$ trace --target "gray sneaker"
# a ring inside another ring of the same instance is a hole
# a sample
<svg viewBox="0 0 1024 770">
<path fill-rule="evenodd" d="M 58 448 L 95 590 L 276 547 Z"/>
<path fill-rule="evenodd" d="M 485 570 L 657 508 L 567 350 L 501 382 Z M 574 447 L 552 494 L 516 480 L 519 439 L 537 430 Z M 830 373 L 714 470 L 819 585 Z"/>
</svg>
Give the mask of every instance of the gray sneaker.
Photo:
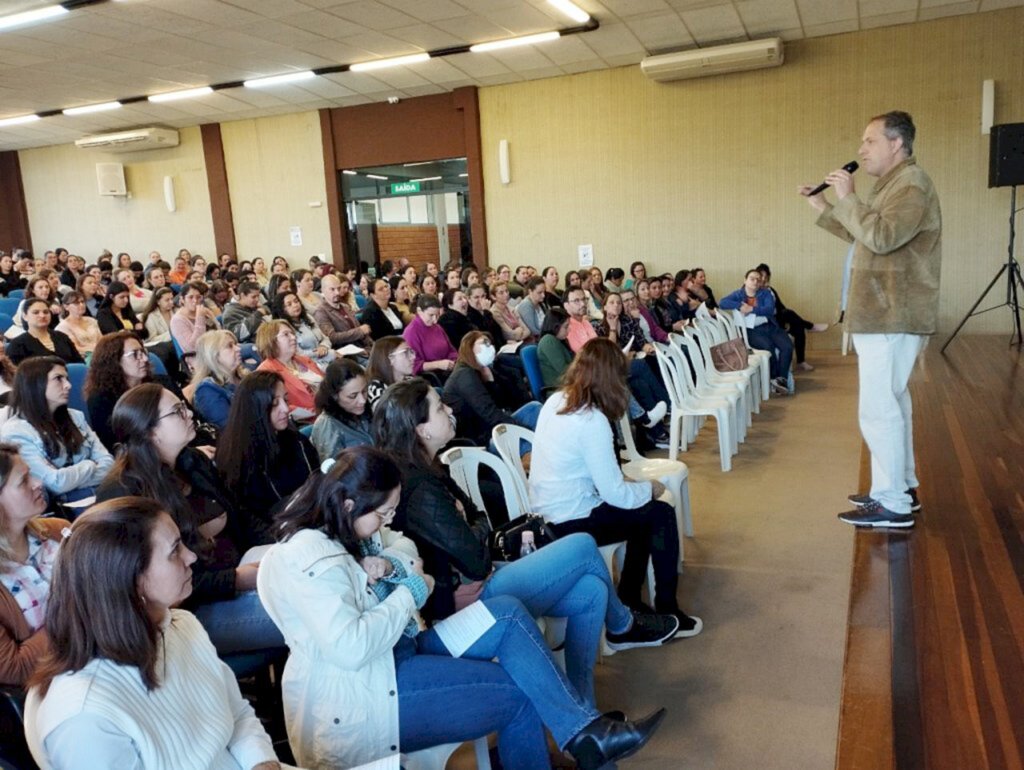
<svg viewBox="0 0 1024 770">
<path fill-rule="evenodd" d="M 863 507 L 875 501 L 869 495 L 849 495 L 847 500 L 851 503 L 859 507 Z M 921 510 L 921 504 L 917 495 L 917 489 L 907 489 L 906 492 L 911 498 L 911 512 L 917 512 Z"/>
<path fill-rule="evenodd" d="M 877 502 L 872 500 L 868 503 L 851 511 L 838 514 L 839 520 L 861 528 L 911 528 L 916 524 L 913 514 L 900 514 L 890 511 Z"/>
</svg>

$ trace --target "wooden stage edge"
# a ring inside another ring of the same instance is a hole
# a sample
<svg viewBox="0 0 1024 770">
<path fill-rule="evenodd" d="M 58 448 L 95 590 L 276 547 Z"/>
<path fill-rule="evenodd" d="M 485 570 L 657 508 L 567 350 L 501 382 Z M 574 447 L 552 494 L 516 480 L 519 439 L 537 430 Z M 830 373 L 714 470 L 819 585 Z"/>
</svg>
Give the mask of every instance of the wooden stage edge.
<svg viewBox="0 0 1024 770">
<path fill-rule="evenodd" d="M 933 339 L 916 366 L 911 385 L 914 413 L 916 457 L 922 507 L 914 530 L 878 532 L 856 531 L 836 763 L 838 770 L 981 770 L 1024 767 L 1024 367 L 1021 350 L 1008 346 L 1006 336 L 961 336 L 941 355 L 941 340 Z M 867 451 L 862 451 L 861 490 L 870 488 Z"/>
</svg>

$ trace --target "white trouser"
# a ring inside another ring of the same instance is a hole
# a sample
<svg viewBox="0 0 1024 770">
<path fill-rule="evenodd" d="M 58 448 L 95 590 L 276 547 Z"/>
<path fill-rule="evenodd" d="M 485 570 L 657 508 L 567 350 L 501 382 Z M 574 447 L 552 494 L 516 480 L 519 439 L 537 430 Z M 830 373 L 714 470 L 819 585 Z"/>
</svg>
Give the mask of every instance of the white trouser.
<svg viewBox="0 0 1024 770">
<path fill-rule="evenodd" d="M 910 514 L 911 499 L 906 490 L 917 487 L 913 447 L 912 403 L 908 385 L 915 361 L 926 337 L 910 334 L 857 334 L 852 336 L 859 359 L 859 421 L 862 435 L 871 453 L 871 497 L 890 511 L 900 514 Z"/>
</svg>

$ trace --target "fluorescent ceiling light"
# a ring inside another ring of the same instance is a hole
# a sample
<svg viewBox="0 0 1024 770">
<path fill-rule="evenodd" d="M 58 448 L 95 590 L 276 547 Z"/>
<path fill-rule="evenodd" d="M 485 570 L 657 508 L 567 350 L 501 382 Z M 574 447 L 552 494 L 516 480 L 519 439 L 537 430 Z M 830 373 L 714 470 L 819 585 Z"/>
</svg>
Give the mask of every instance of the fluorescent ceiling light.
<svg viewBox="0 0 1024 770">
<path fill-rule="evenodd" d="M 17 125 L 24 124 L 40 120 L 39 116 L 35 114 L 21 116 L 3 119 L 0 119 L 0 127 L 12 126 Z"/>
<path fill-rule="evenodd" d="M 348 175 L 357 175 L 357 172 L 353 170 L 349 170 L 345 169 L 342 173 Z"/>
<path fill-rule="evenodd" d="M 424 161 L 422 162 L 417 162 L 403 163 L 403 167 L 412 167 L 424 165 L 429 165 L 438 161 Z"/>
<path fill-rule="evenodd" d="M 317 77 L 316 73 L 310 70 L 306 70 L 279 75 L 249 80 L 244 81 L 243 86 L 251 88 L 260 88 L 302 81 Z"/>
<path fill-rule="evenodd" d="M 212 93 L 213 89 L 209 86 L 205 86 L 173 92 L 152 95 L 148 97 L 148 101 L 152 103 L 158 103 L 169 102 L 196 97 Z"/>
<path fill-rule="evenodd" d="M 107 111 L 119 108 L 123 105 L 118 101 L 109 102 L 65 109 L 62 111 L 64 115 L 70 116 L 74 116 L 97 112 Z"/>
<path fill-rule="evenodd" d="M 434 176 L 430 177 L 410 180 L 412 182 L 418 183 L 423 182 L 437 181 L 442 179 L 442 176 Z"/>
<path fill-rule="evenodd" d="M 581 24 L 588 22 L 591 18 L 589 14 L 577 6 L 569 0 L 548 0 L 549 3 L 564 14 L 568 16 L 573 20 Z"/>
<path fill-rule="evenodd" d="M 29 24 L 57 17 L 69 13 L 68 10 L 59 5 L 53 5 L 33 10 L 0 17 L 0 30 L 3 30 L 26 24 Z"/>
<path fill-rule="evenodd" d="M 557 30 L 525 36 L 505 39 L 476 44 L 470 47 L 470 52 L 484 52 L 520 46 L 536 44 L 550 41 L 558 39 L 561 35 Z"/>
<path fill-rule="evenodd" d="M 424 62 L 430 60 L 430 54 L 425 52 L 410 55 L 376 60 L 358 63 L 350 65 L 349 70 L 353 72 L 362 72 L 391 67 L 396 66 L 400 66 Z"/>
<path fill-rule="evenodd" d="M 461 178 L 465 178 L 468 177 L 468 173 L 460 173 L 458 176 Z"/>
<path fill-rule="evenodd" d="M 385 181 L 389 179 L 389 177 L 385 176 L 370 174 L 366 174 L 367 178 L 378 180 L 385 180 Z"/>
</svg>

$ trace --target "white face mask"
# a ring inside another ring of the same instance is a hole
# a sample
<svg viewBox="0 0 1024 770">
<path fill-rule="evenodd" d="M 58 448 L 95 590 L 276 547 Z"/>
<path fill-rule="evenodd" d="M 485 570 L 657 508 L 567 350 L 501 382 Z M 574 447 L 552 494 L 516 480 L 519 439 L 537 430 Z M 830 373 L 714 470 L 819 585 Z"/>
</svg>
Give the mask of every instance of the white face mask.
<svg viewBox="0 0 1024 770">
<path fill-rule="evenodd" d="M 489 344 L 483 344 L 476 354 L 476 358 L 479 364 L 484 367 L 490 367 L 494 362 L 496 355 L 495 348 Z"/>
</svg>

